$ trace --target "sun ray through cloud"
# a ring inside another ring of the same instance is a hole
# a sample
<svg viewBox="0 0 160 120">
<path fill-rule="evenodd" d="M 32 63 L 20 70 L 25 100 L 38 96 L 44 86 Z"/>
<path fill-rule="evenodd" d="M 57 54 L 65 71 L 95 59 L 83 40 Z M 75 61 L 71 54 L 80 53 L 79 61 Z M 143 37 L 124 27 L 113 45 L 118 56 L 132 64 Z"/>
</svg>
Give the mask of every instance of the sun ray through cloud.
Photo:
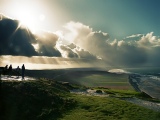
<svg viewBox="0 0 160 120">
<path fill-rule="evenodd" d="M 158 53 L 159 47 L 159 37 L 156 26 L 157 20 L 154 21 L 150 18 L 154 18 L 155 14 L 153 14 L 154 8 L 153 11 L 149 11 L 144 4 L 144 10 L 148 11 L 148 14 L 151 13 L 149 18 L 146 14 L 141 14 L 145 11 L 140 11 L 141 15 L 134 11 L 140 10 L 141 3 L 137 4 L 137 0 L 133 2 L 133 4 L 126 2 L 123 4 L 119 2 L 115 3 L 114 1 L 108 1 L 100 3 L 95 2 L 97 7 L 102 6 L 96 10 L 92 8 L 85 12 L 85 9 L 81 9 L 85 17 L 87 14 L 88 18 L 84 19 L 81 14 L 77 14 L 79 9 L 73 11 L 73 5 L 78 3 L 79 7 L 83 5 L 83 1 L 76 2 L 71 4 L 65 4 L 65 1 L 63 4 L 59 1 L 55 2 L 46 0 L 49 2 L 42 1 L 38 3 L 35 1 L 31 4 L 27 1 L 23 2 L 18 0 L 20 2 L 4 2 L 1 8 L 3 14 L 0 15 L 1 28 L 3 28 L 1 31 L 5 28 L 11 29 L 11 31 L 7 32 L 3 32 L 2 38 L 0 38 L 2 40 L 2 44 L 0 46 L 0 53 L 3 55 L 8 55 L 31 56 L 39 56 L 39 60 L 37 59 L 38 62 L 46 63 L 50 63 L 51 61 L 50 57 L 54 57 L 70 59 L 87 59 L 98 60 L 102 61 L 107 64 L 118 67 L 123 66 L 142 65 L 152 64 L 153 65 L 158 64 L 157 59 L 159 57 Z M 96 18 L 90 14 L 91 12 L 98 13 Z M 60 63 L 69 64 L 69 62 L 65 61 L 61 62 L 59 58 Z M 102 3 L 110 3 L 110 7 L 108 4 L 104 7 Z M 138 20 L 133 17 L 137 15 L 140 16 Z M 144 23 L 148 23 L 148 27 L 143 27 Z M 92 6 L 86 5 L 85 8 L 89 8 Z M 144 20 L 142 16 L 145 18 L 145 22 L 140 22 Z M 8 39 L 10 43 L 5 43 Z M 120 13 L 125 13 L 123 14 L 120 17 Z M 42 6 L 45 2 L 46 6 Z M 114 8 L 117 9 L 115 13 Z M 148 0 L 146 3 L 150 3 Z M 9 9 L 3 9 L 5 8 L 11 8 Z M 128 8 L 128 11 L 124 10 Z M 136 6 L 137 10 L 134 9 Z M 32 59 L 28 59 L 29 61 Z M 34 60 L 31 62 L 35 62 Z M 133 22 L 126 22 L 131 21 Z M 94 67 L 94 61 L 93 64 Z"/>
</svg>

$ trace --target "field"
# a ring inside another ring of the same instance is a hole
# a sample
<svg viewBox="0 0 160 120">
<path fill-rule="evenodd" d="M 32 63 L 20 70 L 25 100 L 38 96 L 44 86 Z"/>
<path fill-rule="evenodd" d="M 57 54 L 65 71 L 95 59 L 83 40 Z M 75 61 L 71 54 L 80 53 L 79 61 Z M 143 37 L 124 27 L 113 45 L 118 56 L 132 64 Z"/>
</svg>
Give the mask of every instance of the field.
<svg viewBox="0 0 160 120">
<path fill-rule="evenodd" d="M 128 75 L 126 74 L 120 74 L 110 73 L 106 71 L 101 70 L 97 70 L 83 69 L 84 70 L 78 69 L 65 69 L 61 70 L 57 70 L 35 71 L 27 71 L 28 75 L 32 77 L 35 77 L 35 75 L 41 77 L 52 79 L 56 79 L 58 81 L 62 81 L 76 84 L 89 87 L 104 87 L 118 89 L 133 89 L 131 85 L 128 82 Z"/>
</svg>

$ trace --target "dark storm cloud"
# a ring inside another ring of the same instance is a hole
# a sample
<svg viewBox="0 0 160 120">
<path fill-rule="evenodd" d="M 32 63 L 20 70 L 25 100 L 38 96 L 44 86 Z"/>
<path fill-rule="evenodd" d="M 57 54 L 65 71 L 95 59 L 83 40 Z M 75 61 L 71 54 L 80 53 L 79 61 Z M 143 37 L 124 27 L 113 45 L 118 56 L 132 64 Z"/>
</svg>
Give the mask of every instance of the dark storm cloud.
<svg viewBox="0 0 160 120">
<path fill-rule="evenodd" d="M 28 56 L 44 56 L 55 57 L 74 58 L 82 58 L 93 59 L 97 59 L 97 57 L 89 52 L 81 48 L 74 44 L 67 45 L 61 44 L 58 43 L 59 39 L 59 37 L 56 33 L 40 30 L 33 34 L 31 32 L 27 27 L 23 26 L 19 23 L 19 21 L 11 19 L 1 15 L 0 26 L 0 43 L 1 41 L 0 48 L 0 55 L 9 55 Z M 91 31 L 86 30 L 88 31 L 83 31 L 82 35 L 83 34 L 89 34 L 87 33 Z"/>
<path fill-rule="evenodd" d="M 147 57 L 148 57 L 145 49 L 137 46 L 137 45 L 132 44 L 124 41 L 116 41 L 116 42 L 113 46 L 113 44 L 110 46 L 117 48 L 115 49 L 114 49 L 110 52 L 114 51 L 115 56 L 114 54 L 114 60 L 117 65 L 129 66 L 136 65 L 142 65 L 147 62 Z M 112 57 L 113 55 L 110 54 L 110 57 L 113 59 Z"/>
<path fill-rule="evenodd" d="M 37 54 L 32 45 L 31 46 L 31 42 L 34 42 L 34 37 L 31 33 L 31 32 L 26 29 L 23 29 L 19 28 L 19 22 L 17 20 L 13 20 L 2 16 L 2 19 L 0 21 L 0 55 L 19 55 L 28 56 L 37 55 Z"/>
<path fill-rule="evenodd" d="M 36 34 L 38 35 L 33 35 L 30 30 L 26 27 L 20 25 L 19 21 L 15 20 L 13 20 L 2 15 L 1 14 L 0 27 L 0 55 L 12 55 L 31 56 L 61 56 L 60 52 L 55 48 L 56 42 L 58 40 L 58 36 L 52 33 L 42 31 L 38 33 Z M 38 45 L 38 49 L 36 49 L 35 50 L 34 45 Z"/>
</svg>

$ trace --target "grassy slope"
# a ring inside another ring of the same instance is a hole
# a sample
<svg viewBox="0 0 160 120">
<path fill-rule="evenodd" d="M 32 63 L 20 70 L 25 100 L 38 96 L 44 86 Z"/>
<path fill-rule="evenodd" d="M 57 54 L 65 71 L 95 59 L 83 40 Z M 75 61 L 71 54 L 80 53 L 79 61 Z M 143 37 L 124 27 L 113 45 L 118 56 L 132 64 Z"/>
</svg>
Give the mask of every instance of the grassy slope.
<svg viewBox="0 0 160 120">
<path fill-rule="evenodd" d="M 120 100 L 116 98 L 111 98 L 87 96 L 71 94 L 68 91 L 69 86 L 58 83 L 54 81 L 46 80 L 36 80 L 38 81 L 18 82 L 4 82 L 1 84 L 0 103 L 0 120 L 29 120 L 27 119 L 36 120 L 54 120 L 58 119 L 63 120 L 105 120 L 114 120 L 112 119 L 119 120 L 119 119 L 126 120 L 148 120 L 153 119 L 151 120 L 156 120 L 160 119 L 160 113 L 152 111 L 124 101 Z M 115 91 L 108 91 L 113 93 L 117 91 Z M 125 93 L 119 92 L 123 94 L 127 94 Z M 130 91 L 129 94 L 133 94 Z"/>
<path fill-rule="evenodd" d="M 61 116 L 63 112 L 67 111 L 73 107 L 75 103 L 72 99 L 68 99 L 68 95 L 69 93 L 67 88 L 61 84 L 54 82 L 55 81 L 37 80 L 39 81 L 19 82 L 3 82 L 1 85 L 1 103 L 0 105 L 1 109 L 0 116 L 0 120 L 27 120 L 29 119 L 34 120 L 38 119 L 39 120 L 43 120 L 56 119 Z"/>
<path fill-rule="evenodd" d="M 65 115 L 64 118 L 60 119 L 61 120 L 152 120 L 157 120 L 160 118 L 160 114 L 144 108 L 133 104 L 125 101 L 114 98 L 97 97 L 91 96 L 87 96 L 75 95 L 74 98 L 77 102 L 78 100 L 78 107 Z"/>
</svg>

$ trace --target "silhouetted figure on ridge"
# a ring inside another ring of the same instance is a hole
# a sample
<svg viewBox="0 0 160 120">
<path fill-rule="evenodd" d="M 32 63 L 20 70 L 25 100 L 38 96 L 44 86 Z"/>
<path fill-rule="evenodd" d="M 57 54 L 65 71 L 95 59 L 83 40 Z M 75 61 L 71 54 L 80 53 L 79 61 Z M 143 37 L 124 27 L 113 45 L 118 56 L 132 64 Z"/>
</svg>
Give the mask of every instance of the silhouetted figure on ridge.
<svg viewBox="0 0 160 120">
<path fill-rule="evenodd" d="M 24 63 L 22 66 L 22 79 L 24 79 L 25 69 Z"/>
<path fill-rule="evenodd" d="M 9 68 L 9 76 L 13 75 L 12 74 L 12 65 L 10 65 Z"/>
<path fill-rule="evenodd" d="M 7 64 L 4 68 L 6 71 L 8 69 L 8 65 Z"/>
<path fill-rule="evenodd" d="M 17 75 L 18 79 L 20 74 L 20 69 L 18 65 L 16 69 Z"/>
<path fill-rule="evenodd" d="M 6 75 L 8 71 L 8 65 L 6 65 L 3 70 L 3 74 Z"/>
</svg>

